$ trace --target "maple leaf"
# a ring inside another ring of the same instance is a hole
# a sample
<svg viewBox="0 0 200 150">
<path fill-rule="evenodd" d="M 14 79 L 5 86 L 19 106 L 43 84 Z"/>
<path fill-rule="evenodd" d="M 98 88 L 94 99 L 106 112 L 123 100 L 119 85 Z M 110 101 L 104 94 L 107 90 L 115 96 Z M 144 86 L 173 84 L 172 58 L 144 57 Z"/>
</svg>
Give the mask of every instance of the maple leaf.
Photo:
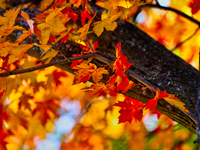
<svg viewBox="0 0 200 150">
<path fill-rule="evenodd" d="M 20 103 L 19 101 L 18 106 L 20 109 L 23 105 L 25 108 L 26 109 L 27 109 L 31 110 L 30 104 L 28 100 L 31 99 L 35 98 L 29 94 L 23 94 L 21 98 L 20 99 Z"/>
<path fill-rule="evenodd" d="M 131 87 L 135 85 L 132 81 L 129 81 L 127 75 L 125 74 L 124 73 L 122 77 L 119 82 L 118 80 L 117 83 L 117 91 L 122 91 L 122 93 L 124 93 L 130 89 Z"/>
<path fill-rule="evenodd" d="M 53 35 L 58 35 L 62 32 L 66 30 L 65 26 L 61 20 L 61 18 L 63 15 L 63 13 L 59 12 L 63 9 L 57 9 L 53 11 L 46 17 L 45 22 L 38 25 L 38 28 L 41 32 L 42 39 L 40 40 L 41 44 L 47 44 L 48 41 L 51 33 Z"/>
<path fill-rule="evenodd" d="M 33 24 L 35 22 L 33 20 L 29 18 L 29 16 L 26 12 L 22 11 L 21 10 L 20 14 L 25 20 L 29 26 L 30 28 L 31 33 L 33 33 L 37 36 L 40 41 L 42 37 L 41 35 L 41 31 L 37 28 L 37 26 Z"/>
<path fill-rule="evenodd" d="M 4 17 L 0 16 L 0 23 L 1 27 L 10 28 L 14 26 L 16 17 L 17 17 L 20 9 L 19 7 L 17 10 L 13 9 L 11 11 L 11 8 L 8 12 L 7 10 L 5 14 L 4 12 Z"/>
<path fill-rule="evenodd" d="M 156 95 L 153 99 L 149 99 L 146 103 L 146 109 L 148 109 L 152 111 L 154 111 L 157 105 L 157 102 L 159 98 L 163 98 L 168 97 L 168 93 L 165 92 L 167 91 L 162 91 L 161 93 L 159 89 L 156 91 Z"/>
<path fill-rule="evenodd" d="M 187 5 L 191 8 L 192 15 L 193 14 L 197 13 L 200 9 L 200 0 L 194 0 L 190 1 L 191 2 Z"/>
<path fill-rule="evenodd" d="M 132 5 L 131 7 L 127 8 L 120 6 L 117 7 L 122 11 L 122 12 L 119 18 L 121 19 L 119 20 L 124 20 L 128 18 L 130 14 L 131 15 L 134 15 L 136 13 L 138 6 L 139 5 Z"/>
<path fill-rule="evenodd" d="M 80 43 L 79 47 L 80 46 L 83 51 L 84 49 L 85 54 L 86 53 L 92 52 L 92 50 L 89 45 L 89 44 L 87 40 L 86 45 L 81 45 Z M 98 42 L 100 41 L 97 41 L 93 43 L 92 40 L 93 39 L 89 40 L 90 44 L 91 42 L 91 47 L 93 48 L 94 52 L 97 52 L 96 48 L 98 47 Z"/>
<path fill-rule="evenodd" d="M 81 64 L 74 67 L 72 68 L 75 69 L 80 69 L 74 73 L 76 74 L 76 75 L 74 79 L 73 84 L 77 84 L 82 82 L 85 83 L 89 80 L 92 75 L 92 78 L 95 83 L 99 82 L 102 77 L 103 77 L 102 74 L 108 74 L 108 71 L 104 69 L 106 68 L 97 68 L 95 64 L 89 63 L 89 65 L 84 63 L 81 63 Z"/>
<path fill-rule="evenodd" d="M 82 16 L 81 21 L 83 27 L 84 25 L 86 18 L 90 19 L 89 20 L 93 17 L 90 16 L 86 6 L 85 7 L 85 8 L 83 12 L 81 14 L 81 18 Z"/>
<path fill-rule="evenodd" d="M 121 109 L 119 112 L 120 114 L 119 119 L 119 123 L 122 123 L 128 121 L 130 124 L 132 121 L 134 117 L 137 120 L 141 121 L 141 120 L 143 116 L 143 109 L 145 106 L 144 104 L 134 99 L 126 97 L 126 98 L 123 102 L 119 101 L 119 102 L 114 104 L 114 106 L 118 106 L 122 108 Z"/>
<path fill-rule="evenodd" d="M 59 86 L 61 83 L 60 78 L 62 77 L 66 77 L 67 75 L 65 72 L 61 71 L 54 70 L 52 74 L 53 74 L 54 80 L 56 82 L 56 86 Z"/>
<path fill-rule="evenodd" d="M 99 83 L 93 84 L 89 87 L 85 88 L 82 89 L 85 90 L 86 95 L 84 96 L 83 101 L 86 102 L 92 99 L 101 95 L 102 96 L 106 96 L 109 90 L 105 84 L 101 82 L 97 82 Z"/>
<path fill-rule="evenodd" d="M 184 111 L 189 112 L 184 106 L 185 104 L 182 102 L 181 102 L 179 98 L 175 97 L 175 95 L 171 94 L 169 94 L 168 97 L 164 98 L 167 102 L 169 102 L 173 107 L 174 105 L 177 106 Z"/>
<path fill-rule="evenodd" d="M 48 59 L 44 62 L 46 63 L 49 63 L 53 57 L 55 57 L 58 53 L 59 52 L 53 49 L 50 50 L 52 51 L 48 51 L 41 59 L 42 60 Z"/>
<path fill-rule="evenodd" d="M 70 68 L 73 68 L 79 64 L 81 64 L 84 60 L 85 59 L 81 59 L 79 60 L 73 61 L 70 66 Z M 79 54 L 74 54 L 73 57 L 80 56 L 82 55 Z"/>
<path fill-rule="evenodd" d="M 51 112 L 53 114 L 54 114 L 55 117 L 59 117 L 58 111 L 59 107 L 58 102 L 57 103 L 58 99 L 52 97 L 52 98 L 47 99 L 46 98 L 44 102 L 36 102 L 36 106 L 37 105 L 35 109 L 32 111 L 33 115 L 39 114 L 38 115 L 38 116 L 43 126 L 47 123 L 48 120 L 52 118 Z"/>
<path fill-rule="evenodd" d="M 1 44 L 0 45 L 0 57 L 4 57 L 8 56 L 7 59 L 8 59 L 7 61 L 7 65 L 8 65 L 16 61 L 16 60 L 20 60 L 26 52 L 26 51 L 34 45 L 30 44 L 25 44 L 19 45 L 16 43 L 5 42 Z"/>
<path fill-rule="evenodd" d="M 82 27 L 78 29 L 80 30 L 77 31 L 77 33 L 81 33 L 80 36 L 80 40 L 84 41 L 86 38 L 86 36 L 88 32 L 90 25 L 91 24 L 93 19 L 94 19 L 95 15 L 88 21 L 89 22 Z"/>
<path fill-rule="evenodd" d="M 122 53 L 120 49 L 121 49 L 121 43 L 119 43 L 118 45 L 117 43 L 116 55 L 116 59 L 113 65 L 113 71 L 115 71 L 117 75 L 119 75 L 121 78 L 123 75 L 125 70 L 126 71 L 132 64 L 127 62 L 127 57 L 124 55 Z"/>
<path fill-rule="evenodd" d="M 104 30 L 104 28 L 108 31 L 113 31 L 115 30 L 117 26 L 117 22 L 114 21 L 119 17 L 122 12 L 120 11 L 117 10 L 119 9 L 112 10 L 114 9 L 111 9 L 106 13 L 105 9 L 103 12 L 101 16 L 101 21 L 98 21 L 94 23 L 94 27 L 93 30 L 98 37 L 101 35 Z"/>
<path fill-rule="evenodd" d="M 75 23 L 78 18 L 78 14 L 77 14 L 73 11 L 71 7 L 65 7 L 61 12 L 66 15 L 67 14 L 74 22 Z"/>
<path fill-rule="evenodd" d="M 170 94 L 169 94 L 165 91 L 160 92 L 159 88 L 156 92 L 156 96 L 152 99 L 149 99 L 146 103 L 146 109 L 150 109 L 151 111 L 155 111 L 155 107 L 156 109 L 158 99 L 164 99 L 172 105 L 176 105 L 177 106 L 181 109 L 187 112 L 189 112 L 184 106 L 185 104 L 179 100 L 180 99 L 174 96 L 176 95 Z"/>
</svg>

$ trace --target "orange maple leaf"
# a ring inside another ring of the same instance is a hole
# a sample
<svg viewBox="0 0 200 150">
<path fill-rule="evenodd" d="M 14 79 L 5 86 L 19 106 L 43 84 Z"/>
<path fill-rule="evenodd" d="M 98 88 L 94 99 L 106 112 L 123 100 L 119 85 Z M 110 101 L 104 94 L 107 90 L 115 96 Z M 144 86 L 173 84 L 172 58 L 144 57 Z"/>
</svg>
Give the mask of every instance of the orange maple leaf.
<svg viewBox="0 0 200 150">
<path fill-rule="evenodd" d="M 81 63 L 81 64 L 74 67 L 72 68 L 75 69 L 80 69 L 74 73 L 76 74 L 74 79 L 73 84 L 77 84 L 82 82 L 85 83 L 89 80 L 92 75 L 93 82 L 94 81 L 96 83 L 100 81 L 103 76 L 101 75 L 104 74 L 108 74 L 108 71 L 104 69 L 106 68 L 97 68 L 95 64 L 89 63 L 89 65 L 84 63 Z"/>
<path fill-rule="evenodd" d="M 54 114 L 55 117 L 59 117 L 58 110 L 60 106 L 59 106 L 57 101 L 59 100 L 55 98 L 50 98 L 48 99 L 47 99 L 43 102 L 36 102 L 36 106 L 37 105 L 35 109 L 32 111 L 33 115 L 38 114 L 36 113 L 40 114 L 38 116 L 43 126 L 44 125 L 45 125 L 49 119 L 53 118 L 52 117 L 51 113 Z"/>
<path fill-rule="evenodd" d="M 101 16 L 101 21 L 98 21 L 94 23 L 94 27 L 93 30 L 98 37 L 101 35 L 104 30 L 104 28 L 108 31 L 113 31 L 115 30 L 117 26 L 117 22 L 114 21 L 121 15 L 122 11 L 121 11 L 117 9 L 113 10 L 112 8 L 106 13 L 105 9 L 103 12 Z"/>
<path fill-rule="evenodd" d="M 181 102 L 179 98 L 175 97 L 175 95 L 171 94 L 169 94 L 169 96 L 165 98 L 163 98 L 173 106 L 175 106 L 173 105 L 177 106 L 184 111 L 189 112 L 184 106 L 185 104 L 182 102 Z"/>
</svg>

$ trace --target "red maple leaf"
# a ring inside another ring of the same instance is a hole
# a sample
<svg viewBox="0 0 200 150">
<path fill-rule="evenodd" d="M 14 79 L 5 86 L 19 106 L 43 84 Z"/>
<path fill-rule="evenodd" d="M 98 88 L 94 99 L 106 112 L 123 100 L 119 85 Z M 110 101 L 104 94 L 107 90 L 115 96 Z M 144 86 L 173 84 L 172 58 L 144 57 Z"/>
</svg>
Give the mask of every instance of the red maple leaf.
<svg viewBox="0 0 200 150">
<path fill-rule="evenodd" d="M 158 99 L 163 98 L 165 98 L 169 96 L 168 92 L 167 94 L 166 91 L 164 91 L 160 92 L 159 88 L 156 92 L 156 96 L 152 99 L 149 99 L 146 103 L 146 109 L 148 109 L 152 111 L 154 111 L 157 105 L 157 103 Z"/>
<path fill-rule="evenodd" d="M 67 7 L 65 8 L 61 11 L 63 14 L 67 14 L 74 22 L 75 23 L 78 18 L 78 14 L 77 14 L 73 11 L 71 7 Z"/>
<path fill-rule="evenodd" d="M 52 74 L 53 74 L 54 80 L 56 82 L 56 86 L 57 86 L 61 84 L 60 77 L 66 77 L 67 75 L 65 72 L 61 71 L 54 70 Z"/>
<path fill-rule="evenodd" d="M 54 115 L 57 119 L 59 116 L 58 112 L 59 108 L 60 107 L 58 103 L 58 99 L 52 98 L 48 98 L 50 99 L 47 99 L 43 102 L 36 102 L 37 107 L 32 111 L 34 116 L 35 114 L 39 113 L 39 115 L 38 116 L 43 126 L 44 125 L 46 124 L 48 120 L 52 118 L 52 115 L 50 114 L 54 114 Z"/>
<path fill-rule="evenodd" d="M 113 66 L 113 71 L 117 72 L 115 73 L 118 74 L 119 76 L 123 76 L 124 71 L 126 71 L 132 64 L 127 62 L 127 58 L 126 56 L 122 54 L 121 49 L 121 43 L 119 43 L 118 45 L 117 43 L 116 56 L 117 57 L 115 62 Z"/>
<path fill-rule="evenodd" d="M 90 20 L 92 18 L 89 14 L 88 9 L 87 11 L 87 7 L 85 7 L 85 9 L 81 14 L 81 18 L 82 16 L 81 21 L 83 27 L 86 19 L 87 18 Z"/>
<path fill-rule="evenodd" d="M 119 123 L 122 123 L 128 121 L 130 124 L 132 121 L 134 117 L 137 120 L 141 121 L 141 120 L 143 116 L 143 109 L 145 106 L 144 104 L 134 99 L 127 97 L 126 98 L 123 102 L 118 101 L 120 102 L 117 103 L 113 105 L 116 106 L 122 107 L 120 108 L 122 109 L 118 112 L 120 113 L 119 119 Z"/>
<path fill-rule="evenodd" d="M 190 7 L 191 7 L 191 11 L 193 15 L 194 14 L 198 12 L 200 8 L 200 0 L 194 0 L 190 1 L 191 2 L 187 5 Z"/>
</svg>

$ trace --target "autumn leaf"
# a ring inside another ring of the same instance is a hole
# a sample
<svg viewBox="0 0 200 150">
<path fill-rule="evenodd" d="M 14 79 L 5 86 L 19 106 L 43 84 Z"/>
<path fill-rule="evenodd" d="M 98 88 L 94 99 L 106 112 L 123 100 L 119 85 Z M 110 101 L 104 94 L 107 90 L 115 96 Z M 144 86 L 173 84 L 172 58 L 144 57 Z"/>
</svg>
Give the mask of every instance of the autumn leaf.
<svg viewBox="0 0 200 150">
<path fill-rule="evenodd" d="M 146 109 L 151 109 L 149 110 L 154 111 L 157 105 L 157 102 L 159 98 L 163 98 L 168 97 L 168 93 L 165 92 L 167 91 L 164 91 L 160 92 L 159 88 L 156 92 L 156 96 L 152 99 L 149 99 L 146 103 Z"/>
<path fill-rule="evenodd" d="M 59 117 L 58 111 L 59 107 L 58 102 L 57 103 L 58 99 L 52 97 L 52 98 L 47 99 L 46 98 L 44 102 L 36 102 L 36 108 L 32 111 L 33 115 L 36 115 L 37 114 L 43 126 L 46 124 L 48 120 L 52 118 L 51 112 L 53 115 L 54 113 L 54 117 Z"/>
<path fill-rule="evenodd" d="M 41 35 L 41 31 L 36 27 L 38 26 L 34 25 L 34 20 L 30 19 L 28 14 L 26 12 L 22 11 L 21 10 L 20 14 L 25 20 L 29 26 L 30 28 L 31 33 L 33 33 L 37 36 L 40 41 L 42 37 Z"/>
<path fill-rule="evenodd" d="M 138 6 L 139 5 L 132 5 L 131 7 L 127 8 L 120 6 L 117 7 L 122 11 L 122 12 L 119 18 L 121 19 L 119 20 L 125 20 L 126 19 L 131 15 L 135 14 L 137 10 Z"/>
<path fill-rule="evenodd" d="M 5 42 L 1 44 L 0 45 L 0 57 L 4 57 L 8 56 L 7 60 L 8 58 L 7 65 L 8 65 L 16 61 L 17 60 L 21 59 L 28 49 L 32 47 L 34 45 L 30 44 L 25 44 L 19 45 L 16 43 Z"/>
<path fill-rule="evenodd" d="M 95 65 L 91 63 L 88 64 L 90 65 L 83 63 L 81 63 L 81 64 L 74 67 L 72 68 L 75 69 L 80 69 L 74 73 L 76 74 L 76 75 L 74 79 L 73 84 L 77 84 L 82 82 L 85 83 L 89 80 L 92 75 L 92 78 L 95 83 L 96 83 L 100 81 L 103 76 L 101 75 L 104 74 L 108 74 L 108 71 L 104 69 L 106 68 L 97 68 L 96 65 Z"/>
<path fill-rule="evenodd" d="M 174 105 L 178 107 L 184 111 L 189 112 L 184 106 L 185 104 L 182 102 L 181 102 L 179 98 L 175 97 L 175 95 L 171 94 L 169 94 L 168 97 L 164 98 L 167 102 L 169 102 L 173 107 Z"/>
<path fill-rule="evenodd" d="M 192 14 L 193 14 L 197 13 L 200 9 L 200 0 L 191 0 L 189 4 L 188 5 L 191 9 Z"/>
<path fill-rule="evenodd" d="M 61 71 L 54 70 L 52 74 L 53 74 L 54 80 L 56 82 L 56 86 L 59 86 L 62 82 L 60 80 L 61 77 L 66 77 L 67 75 L 65 72 Z"/>
<path fill-rule="evenodd" d="M 78 18 L 78 14 L 77 14 L 73 11 L 71 7 L 66 7 L 62 10 L 61 11 L 62 13 L 69 16 L 70 17 L 69 20 L 71 18 L 74 22 L 75 23 Z"/>
<path fill-rule="evenodd" d="M 31 105 L 29 101 L 29 99 L 33 99 L 34 97 L 29 94 L 23 94 L 20 98 L 20 103 L 19 101 L 18 106 L 20 109 L 23 105 L 25 109 L 27 109 L 31 110 L 30 104 Z"/>
<path fill-rule="evenodd" d="M 79 60 L 73 61 L 70 66 L 70 68 L 73 68 L 79 64 L 81 64 L 84 60 L 85 59 L 81 59 Z M 79 54 L 74 54 L 73 57 L 82 56 Z"/>
<path fill-rule="evenodd" d="M 1 99 L 5 91 L 4 89 L 1 93 L 0 91 L 0 102 L 1 100 Z"/>
<path fill-rule="evenodd" d="M 121 77 L 122 77 L 124 73 L 132 64 L 127 62 L 127 58 L 126 56 L 122 54 L 121 49 L 121 43 L 119 43 L 118 45 L 117 43 L 116 55 L 116 59 L 113 65 L 113 71 L 115 71 L 115 73 Z"/>
<path fill-rule="evenodd" d="M 122 12 L 117 10 L 118 9 L 112 10 L 114 9 L 111 9 L 106 13 L 105 9 L 103 12 L 101 16 L 101 21 L 98 21 L 94 23 L 94 27 L 93 30 L 98 37 L 101 35 L 104 30 L 104 28 L 108 31 L 114 31 L 117 26 L 117 22 L 114 21 L 119 17 Z"/>
<path fill-rule="evenodd" d="M 132 122 L 133 118 L 134 118 L 139 121 L 141 121 L 141 120 L 143 116 L 143 109 L 145 106 L 144 104 L 134 99 L 126 97 L 127 98 L 123 101 L 121 102 L 120 100 L 118 103 L 114 104 L 114 106 L 118 106 L 122 108 L 121 109 L 119 112 L 120 114 L 119 119 L 119 123 L 123 123 L 127 121 L 130 123 Z"/>
<path fill-rule="evenodd" d="M 87 11 L 87 7 L 86 6 L 84 10 L 81 14 L 81 18 L 82 16 L 81 21 L 83 27 L 86 19 L 87 18 L 90 20 L 92 18 L 89 14 L 88 9 Z"/>
<path fill-rule="evenodd" d="M 77 33 L 80 33 L 80 35 L 79 39 L 82 41 L 86 40 L 86 36 L 88 32 L 90 25 L 91 24 L 93 19 L 94 19 L 95 15 L 88 21 L 89 22 L 82 27 L 78 29 L 80 30 L 77 31 Z"/>
<path fill-rule="evenodd" d="M 59 52 L 53 49 L 50 50 L 52 51 L 47 51 L 46 55 L 45 53 L 44 56 L 40 59 L 43 60 L 48 59 L 44 62 L 46 63 L 49 63 L 53 57 L 55 57 L 58 53 Z"/>
<path fill-rule="evenodd" d="M 79 44 L 81 45 L 78 46 L 80 46 L 82 50 L 84 50 L 85 53 L 93 52 L 89 45 L 89 44 L 87 40 L 86 45 Z M 97 52 L 96 48 L 98 47 L 98 41 L 97 41 L 93 43 L 91 38 L 89 41 L 92 48 L 93 48 L 94 52 Z"/>
<path fill-rule="evenodd" d="M 117 91 L 122 91 L 122 93 L 124 93 L 130 89 L 131 89 L 131 87 L 135 85 L 131 80 L 130 82 L 126 74 L 122 74 L 124 75 L 121 77 L 121 80 L 120 78 L 118 82 L 117 80 L 117 89 L 116 87 Z"/>
<path fill-rule="evenodd" d="M 92 99 L 101 95 L 102 96 L 106 96 L 107 92 L 109 91 L 107 87 L 104 83 L 100 82 L 99 82 L 95 84 L 92 84 L 90 87 L 84 88 L 83 89 L 86 94 L 84 98 L 83 99 L 84 102 L 86 102 Z"/>
<path fill-rule="evenodd" d="M 168 102 L 173 106 L 174 105 L 187 112 L 189 111 L 184 107 L 185 104 L 179 100 L 180 99 L 174 96 L 176 95 L 170 94 L 169 94 L 165 91 L 160 92 L 159 88 L 156 92 L 156 95 L 153 99 L 149 99 L 146 103 L 146 109 L 151 109 L 149 110 L 154 111 L 157 105 L 157 101 L 160 99 L 164 99 Z"/>
<path fill-rule="evenodd" d="M 61 20 L 61 18 L 63 14 L 60 11 L 63 9 L 58 9 L 53 11 L 46 17 L 46 18 L 44 23 L 42 23 L 37 26 L 38 28 L 41 32 L 42 39 L 40 40 L 41 44 L 47 44 L 48 41 L 51 33 L 53 35 L 58 35 L 62 32 L 66 30 L 65 26 Z"/>
<path fill-rule="evenodd" d="M 1 27 L 7 29 L 5 28 L 10 28 L 14 26 L 16 17 L 17 17 L 20 10 L 20 6 L 17 10 L 13 9 L 11 11 L 11 9 L 5 12 L 7 13 L 4 13 L 4 17 L 0 16 L 0 23 Z"/>
</svg>

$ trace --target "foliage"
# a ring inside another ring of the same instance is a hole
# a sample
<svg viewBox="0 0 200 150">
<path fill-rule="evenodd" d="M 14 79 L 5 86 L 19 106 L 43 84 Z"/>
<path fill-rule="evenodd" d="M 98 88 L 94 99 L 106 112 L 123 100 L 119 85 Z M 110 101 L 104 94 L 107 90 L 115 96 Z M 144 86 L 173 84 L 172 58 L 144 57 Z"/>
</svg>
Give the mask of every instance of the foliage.
<svg viewBox="0 0 200 150">
<path fill-rule="evenodd" d="M 33 72 L 29 71 L 23 74 L 11 75 L 5 78 L 0 78 L 0 150 L 19 149 L 35 149 L 38 143 L 47 137 L 47 133 L 56 131 L 54 125 L 64 113 L 69 113 L 69 107 L 71 103 L 77 102 L 75 110 L 80 113 L 74 116 L 75 124 L 71 131 L 63 135 L 60 141 L 60 149 L 134 149 L 140 150 L 145 149 L 192 149 L 195 145 L 190 144 L 190 138 L 195 136 L 183 127 L 176 129 L 179 125 L 156 110 L 157 101 L 162 98 L 186 112 L 188 111 L 180 100 L 172 94 L 152 87 L 143 87 L 143 90 L 150 89 L 155 95 L 144 104 L 135 99 L 123 95 L 118 93 L 124 93 L 137 84 L 127 78 L 126 70 L 133 64 L 127 62 L 127 57 L 121 53 L 121 42 L 116 47 L 116 58 L 114 62 L 106 66 L 96 66 L 92 61 L 92 57 L 86 60 L 81 57 L 89 53 L 94 53 L 98 51 L 98 42 L 88 38 L 89 33 L 94 33 L 99 37 L 105 31 L 114 31 L 117 26 L 117 19 L 131 21 L 136 14 L 138 9 L 144 7 L 142 11 L 146 13 L 147 17 L 147 21 L 137 25 L 145 31 L 153 36 L 156 40 L 165 45 L 170 49 L 173 48 L 175 53 L 182 56 L 186 61 L 198 68 L 198 54 L 199 31 L 194 29 L 195 25 L 174 13 L 170 12 L 162 12 L 161 15 L 157 15 L 158 10 L 148 8 L 144 6 L 152 1 L 126 0 L 115 0 L 97 1 L 97 4 L 109 10 L 103 11 L 100 19 L 92 9 L 91 5 L 85 0 L 52 0 L 54 1 L 45 0 L 41 1 L 39 8 L 29 3 L 12 8 L 6 2 L 2 0 L 1 3 L 2 8 L 7 10 L 0 18 L 0 55 L 1 73 L 10 73 L 16 70 L 23 70 L 40 66 L 47 64 L 58 55 L 68 59 L 60 49 L 62 44 L 71 41 L 77 43 L 83 51 L 73 56 L 76 60 L 71 63 L 71 68 L 76 70 L 75 75 L 69 73 L 55 67 L 44 68 Z M 171 2 L 171 6 L 193 15 L 194 18 L 200 18 L 199 7 L 200 3 L 198 0 L 190 1 L 183 1 L 179 2 L 175 0 Z M 39 47 L 43 51 L 40 55 L 42 62 L 26 54 L 29 49 L 34 47 Z M 153 116 L 158 119 L 157 123 L 153 129 L 148 129 L 146 122 L 148 116 Z M 188 37 L 188 33 L 192 33 L 196 33 L 185 43 L 180 43 Z M 30 9 L 41 11 L 33 17 L 29 11 Z M 16 40 L 10 39 L 13 34 L 18 34 Z M 106 83 L 101 82 L 102 78 L 108 78 Z M 23 26 L 17 25 L 17 22 L 25 22 Z M 109 72 L 112 72 L 112 76 L 108 77 Z M 80 21 L 81 26 L 77 25 Z"/>
</svg>

